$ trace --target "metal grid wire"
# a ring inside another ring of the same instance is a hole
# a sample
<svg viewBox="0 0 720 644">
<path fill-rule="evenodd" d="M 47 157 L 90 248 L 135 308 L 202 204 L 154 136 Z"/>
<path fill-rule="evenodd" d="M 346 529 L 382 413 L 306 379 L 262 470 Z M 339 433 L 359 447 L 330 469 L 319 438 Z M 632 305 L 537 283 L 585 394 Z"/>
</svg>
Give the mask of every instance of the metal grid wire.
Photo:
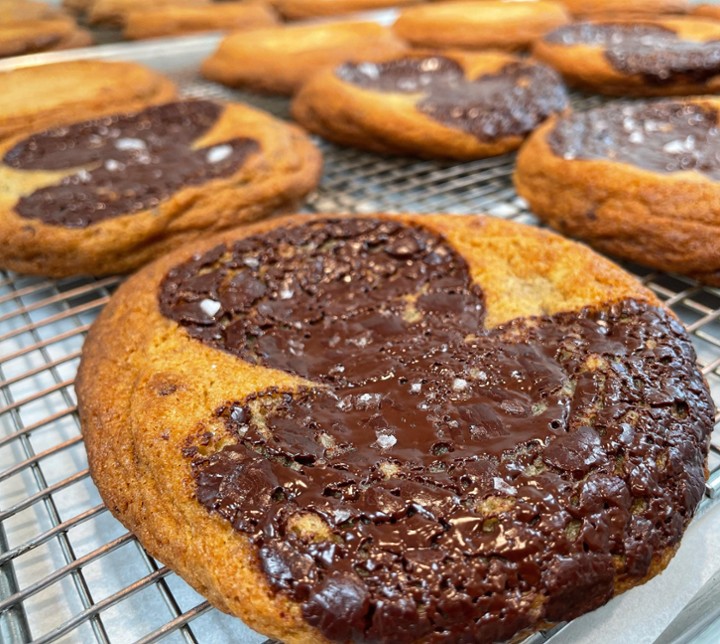
<svg viewBox="0 0 720 644">
<path fill-rule="evenodd" d="M 122 278 L 45 280 L 0 271 L 0 642 L 155 642 L 265 642 L 265 638 L 243 628 L 239 621 L 220 614 L 169 570 L 148 556 L 131 535 L 108 514 L 90 478 L 78 423 L 73 383 L 84 337 L 93 320 Z M 461 214 L 480 212 L 537 225 L 511 186 L 512 156 L 461 164 L 386 158 L 321 143 L 326 161 L 324 179 L 306 209 L 317 212 L 449 212 Z M 626 265 L 687 324 L 716 401 L 720 401 L 720 289 L 701 287 L 691 280 Z M 168 44 L 163 50 L 165 66 L 187 95 L 244 99 L 283 117 L 287 115 L 287 101 L 241 95 L 200 80 L 193 66 L 187 67 Z M 716 427 L 710 459 L 711 475 L 701 513 L 720 498 L 720 430 Z M 543 642 L 553 633 L 535 635 L 532 641 Z M 124 47 L 125 58 L 141 50 Z M 598 99 L 582 99 L 586 105 Z"/>
</svg>

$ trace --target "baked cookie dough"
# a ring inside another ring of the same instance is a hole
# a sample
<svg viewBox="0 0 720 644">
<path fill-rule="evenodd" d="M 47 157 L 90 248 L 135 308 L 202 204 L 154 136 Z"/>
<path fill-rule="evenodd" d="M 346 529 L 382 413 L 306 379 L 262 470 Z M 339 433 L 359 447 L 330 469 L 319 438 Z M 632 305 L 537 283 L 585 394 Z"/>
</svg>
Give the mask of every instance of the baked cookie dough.
<svg viewBox="0 0 720 644">
<path fill-rule="evenodd" d="M 416 4 L 419 0 L 272 0 L 273 4 L 284 17 L 291 19 L 296 19 L 336 15 L 394 7 L 412 4 Z"/>
<path fill-rule="evenodd" d="M 713 405 L 686 331 L 650 292 L 609 261 L 551 233 L 493 218 L 442 216 L 346 218 L 292 217 L 227 234 L 164 257 L 123 284 L 100 315 L 85 343 L 76 388 L 91 472 L 106 505 L 154 556 L 176 571 L 220 609 L 242 617 L 252 628 L 287 643 L 372 641 L 378 643 L 503 641 L 594 609 L 614 595 L 657 574 L 668 563 L 704 490 L 704 466 L 714 419 Z"/>
<path fill-rule="evenodd" d="M 0 16 L 2 16 L 2 24 L 8 24 L 12 22 L 35 20 L 40 20 L 61 17 L 65 14 L 58 8 L 41 1 L 27 0 L 0 0 Z"/>
<path fill-rule="evenodd" d="M 169 7 L 191 7 L 211 5 L 212 0 L 154 0 L 150 3 L 146 0 L 93 0 L 91 4 L 85 9 L 89 23 L 122 26 L 125 22 L 128 13 L 135 10 L 154 9 Z"/>
<path fill-rule="evenodd" d="M 90 33 L 80 28 L 70 19 L 61 17 L 45 20 L 36 20 L 12 22 L 0 22 L 0 58 L 82 47 L 92 44 L 93 40 Z"/>
<path fill-rule="evenodd" d="M 687 274 L 707 284 L 720 285 L 720 99 L 701 98 L 628 103 L 620 102 L 551 120 L 532 135 L 519 154 L 515 178 L 517 190 L 543 220 L 566 235 L 582 239 L 601 251 L 661 270 Z"/>
<path fill-rule="evenodd" d="M 82 118 L 119 109 L 132 110 L 146 105 L 168 101 L 176 95 L 175 86 L 171 81 L 151 70 L 135 63 L 92 61 L 75 61 L 46 65 L 24 67 L 0 73 L 0 139 L 16 134 L 23 130 L 36 130 L 41 126 L 64 120 Z"/>
<path fill-rule="evenodd" d="M 559 76 L 552 69 L 503 53 L 407 54 L 377 62 L 360 61 L 321 71 L 302 87 L 292 103 L 292 115 L 307 129 L 335 142 L 383 153 L 403 154 L 434 158 L 472 159 L 502 154 L 518 148 L 524 137 L 549 116 L 566 108 L 567 96 Z"/>
<path fill-rule="evenodd" d="M 720 7 L 716 5 L 704 4 L 693 7 L 691 13 L 699 17 L 704 18 L 708 18 L 716 20 L 720 20 Z"/>
<path fill-rule="evenodd" d="M 396 34 L 414 46 L 443 49 L 456 48 L 473 50 L 495 48 L 506 50 L 526 49 L 536 40 L 550 31 L 568 22 L 569 16 L 561 3 L 538 0 L 534 2 L 510 2 L 483 0 L 473 1 L 445 2 L 421 5 L 403 10 L 393 27 Z"/>
<path fill-rule="evenodd" d="M 257 2 L 232 2 L 222 4 L 192 7 L 162 7 L 129 11 L 125 17 L 123 36 L 128 39 L 142 39 L 214 30 L 237 31 L 271 26 L 277 23 L 277 16 L 268 5 Z"/>
<path fill-rule="evenodd" d="M 105 274 L 129 271 L 182 243 L 197 240 L 208 234 L 256 220 L 282 209 L 291 209 L 318 183 L 321 163 L 320 154 L 300 130 L 244 105 L 197 100 L 166 103 L 129 114 L 115 114 L 84 122 L 68 122 L 54 129 L 19 135 L 0 144 L 0 239 L 0 266 L 21 272 L 54 276 L 81 274 Z"/>
<path fill-rule="evenodd" d="M 659 14 L 676 13 L 680 14 L 688 11 L 690 5 L 689 0 L 630 0 L 575 0 L 558 0 L 575 16 L 590 16 L 596 14 L 622 14 L 630 12 L 637 14 L 647 14 L 651 16 Z"/>
<path fill-rule="evenodd" d="M 371 22 L 343 22 L 335 23 L 288 26 L 254 30 L 250 33 L 231 34 L 224 39 L 215 53 L 203 62 L 202 74 L 212 80 L 234 87 L 240 87 L 262 92 L 291 95 L 312 75 L 324 66 L 334 66 L 346 61 L 369 59 L 374 60 L 406 51 L 405 45 L 392 35 L 391 30 Z"/>
<path fill-rule="evenodd" d="M 708 20 L 678 17 L 653 20 L 611 20 L 580 22 L 561 27 L 535 43 L 534 56 L 558 69 L 570 85 L 604 94 L 650 96 L 714 93 L 720 90 L 720 23 Z"/>
</svg>

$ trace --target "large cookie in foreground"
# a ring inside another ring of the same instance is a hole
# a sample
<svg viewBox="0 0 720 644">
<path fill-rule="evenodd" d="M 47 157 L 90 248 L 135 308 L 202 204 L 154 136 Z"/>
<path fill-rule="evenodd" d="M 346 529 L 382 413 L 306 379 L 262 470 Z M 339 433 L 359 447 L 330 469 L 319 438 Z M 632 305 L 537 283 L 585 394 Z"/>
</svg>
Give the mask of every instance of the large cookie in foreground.
<svg viewBox="0 0 720 644">
<path fill-rule="evenodd" d="M 0 144 L 0 238 L 0 266 L 21 272 L 54 276 L 126 272 L 183 243 L 297 206 L 299 200 L 317 185 L 321 167 L 321 155 L 302 131 L 259 111 L 240 104 L 224 104 L 199 99 L 152 106 L 138 112 L 109 115 L 91 121 L 67 122 L 53 129 L 18 135 Z"/>
<path fill-rule="evenodd" d="M 672 314 L 630 276 L 589 250 L 545 231 L 484 217 L 377 216 L 359 218 L 291 217 L 229 233 L 158 260 L 122 285 L 87 336 L 77 383 L 80 413 L 92 474 L 107 505 L 153 555 L 177 571 L 217 607 L 241 617 L 253 628 L 286 642 L 501 642 L 550 622 L 573 618 L 660 571 L 668 563 L 701 496 L 714 409 L 688 336 Z"/>
<path fill-rule="evenodd" d="M 557 29 L 535 43 L 533 55 L 561 72 L 568 83 L 576 87 L 610 95 L 658 96 L 714 93 L 720 90 L 720 23 L 698 18 L 670 17 L 661 19 L 611 19 L 572 23 Z"/>
<path fill-rule="evenodd" d="M 514 180 L 518 191 L 542 219 L 564 234 L 584 240 L 601 251 L 661 270 L 686 274 L 706 283 L 720 286 L 720 99 L 697 98 L 615 103 L 551 120 L 532 135 L 519 155 Z"/>
<path fill-rule="evenodd" d="M 551 115 L 564 110 L 568 104 L 565 87 L 557 74 L 550 68 L 499 52 L 469 53 L 447 53 L 439 54 L 409 53 L 375 62 L 361 60 L 326 69 L 313 76 L 301 89 L 292 103 L 292 114 L 304 127 L 332 141 L 378 152 L 466 160 L 498 155 L 516 149 L 527 135 Z"/>
</svg>

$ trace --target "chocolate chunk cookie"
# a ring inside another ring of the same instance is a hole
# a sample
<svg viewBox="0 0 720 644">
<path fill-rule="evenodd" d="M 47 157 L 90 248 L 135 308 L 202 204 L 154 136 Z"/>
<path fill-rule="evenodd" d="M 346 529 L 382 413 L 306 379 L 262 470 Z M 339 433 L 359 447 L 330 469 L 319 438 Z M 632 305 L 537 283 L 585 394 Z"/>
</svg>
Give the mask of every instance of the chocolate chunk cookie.
<svg viewBox="0 0 720 644">
<path fill-rule="evenodd" d="M 609 95 L 633 95 L 644 96 L 685 95 L 717 92 L 720 88 L 720 23 L 708 20 L 679 17 L 653 20 L 611 20 L 580 22 L 561 27 L 537 42 L 534 49 L 535 56 L 559 70 L 570 85 Z"/>
<path fill-rule="evenodd" d="M 0 144 L 0 231 L 5 242 L 0 250 L 0 266 L 23 272 L 56 276 L 87 273 L 100 274 L 129 271 L 183 242 L 197 239 L 211 232 L 243 224 L 284 208 L 291 208 L 318 183 L 321 155 L 299 130 L 247 106 L 198 100 L 162 104 L 129 114 L 116 114 L 89 121 L 69 122 L 50 130 L 21 134 Z"/>
<path fill-rule="evenodd" d="M 709 284 L 720 285 L 720 147 L 719 100 L 704 98 L 653 102 L 614 103 L 585 112 L 579 112 L 550 121 L 531 136 L 519 155 L 515 179 L 517 189 L 541 218 L 563 233 L 586 241 L 602 251 L 662 270 L 687 274 Z"/>
<path fill-rule="evenodd" d="M 220 236 L 160 259 L 121 286 L 88 335 L 77 382 L 80 415 L 92 474 L 108 507 L 156 557 L 178 572 L 220 609 L 242 617 L 252 628 L 285 642 L 506 642 L 545 624 L 572 618 L 658 573 L 668 562 L 703 493 L 705 460 L 715 412 L 688 336 L 672 314 L 631 277 L 587 249 L 550 233 L 492 218 L 439 216 L 360 218 L 293 217 Z"/>
<path fill-rule="evenodd" d="M 317 74 L 301 90 L 292 103 L 292 115 L 308 129 L 336 142 L 379 152 L 460 159 L 471 159 L 501 154 L 517 148 L 525 136 L 550 115 L 562 111 L 566 106 L 566 93 L 558 75 L 552 69 L 500 53 L 454 54 L 408 54 L 378 62 L 346 63 L 334 69 L 327 69 Z"/>
</svg>

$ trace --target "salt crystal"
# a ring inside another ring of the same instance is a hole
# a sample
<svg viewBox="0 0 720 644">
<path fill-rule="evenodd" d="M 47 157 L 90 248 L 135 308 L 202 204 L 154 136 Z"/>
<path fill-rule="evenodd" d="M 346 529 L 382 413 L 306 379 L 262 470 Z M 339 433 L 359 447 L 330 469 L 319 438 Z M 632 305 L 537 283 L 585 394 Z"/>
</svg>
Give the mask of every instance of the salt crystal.
<svg viewBox="0 0 720 644">
<path fill-rule="evenodd" d="M 117 149 L 126 151 L 131 150 L 146 150 L 146 143 L 142 139 L 132 138 L 122 138 L 115 141 L 115 146 Z"/>
<path fill-rule="evenodd" d="M 421 392 L 422 388 L 422 383 L 420 382 L 415 382 L 417 383 L 412 383 L 410 389 L 411 393 L 415 394 L 419 394 Z"/>
<path fill-rule="evenodd" d="M 294 294 L 294 291 L 288 288 L 284 288 L 279 291 L 279 296 L 281 300 L 287 300 L 292 298 Z"/>
<path fill-rule="evenodd" d="M 631 133 L 628 139 L 631 143 L 639 144 L 644 142 L 644 137 L 642 133 L 638 131 L 636 131 Z"/>
<path fill-rule="evenodd" d="M 511 486 L 503 479 L 499 477 L 493 477 L 493 487 L 497 490 L 507 494 L 517 494 L 517 489 Z"/>
<path fill-rule="evenodd" d="M 224 160 L 229 157 L 232 153 L 232 147 L 227 144 L 216 146 L 208 151 L 206 158 L 209 163 L 217 163 Z"/>
<path fill-rule="evenodd" d="M 256 258 L 252 257 L 248 257 L 243 260 L 243 263 L 250 268 L 255 269 L 259 268 L 259 260 Z"/>
<path fill-rule="evenodd" d="M 377 440 L 377 445 L 382 449 L 387 449 L 394 446 L 397 442 L 397 438 L 393 435 L 376 432 Z"/>
<path fill-rule="evenodd" d="M 683 142 L 678 140 L 673 140 L 663 146 L 663 151 L 670 154 L 677 154 L 681 153 L 685 151 L 685 146 Z"/>
<path fill-rule="evenodd" d="M 105 168 L 109 171 L 116 171 L 124 169 L 125 165 L 113 159 L 109 159 L 104 164 Z"/>
<path fill-rule="evenodd" d="M 452 389 L 456 392 L 460 392 L 466 390 L 468 385 L 467 380 L 460 378 L 455 378 L 452 385 Z"/>
<path fill-rule="evenodd" d="M 215 300 L 209 299 L 203 299 L 200 303 L 200 307 L 204 313 L 211 317 L 213 317 L 221 308 L 221 304 Z"/>
</svg>

